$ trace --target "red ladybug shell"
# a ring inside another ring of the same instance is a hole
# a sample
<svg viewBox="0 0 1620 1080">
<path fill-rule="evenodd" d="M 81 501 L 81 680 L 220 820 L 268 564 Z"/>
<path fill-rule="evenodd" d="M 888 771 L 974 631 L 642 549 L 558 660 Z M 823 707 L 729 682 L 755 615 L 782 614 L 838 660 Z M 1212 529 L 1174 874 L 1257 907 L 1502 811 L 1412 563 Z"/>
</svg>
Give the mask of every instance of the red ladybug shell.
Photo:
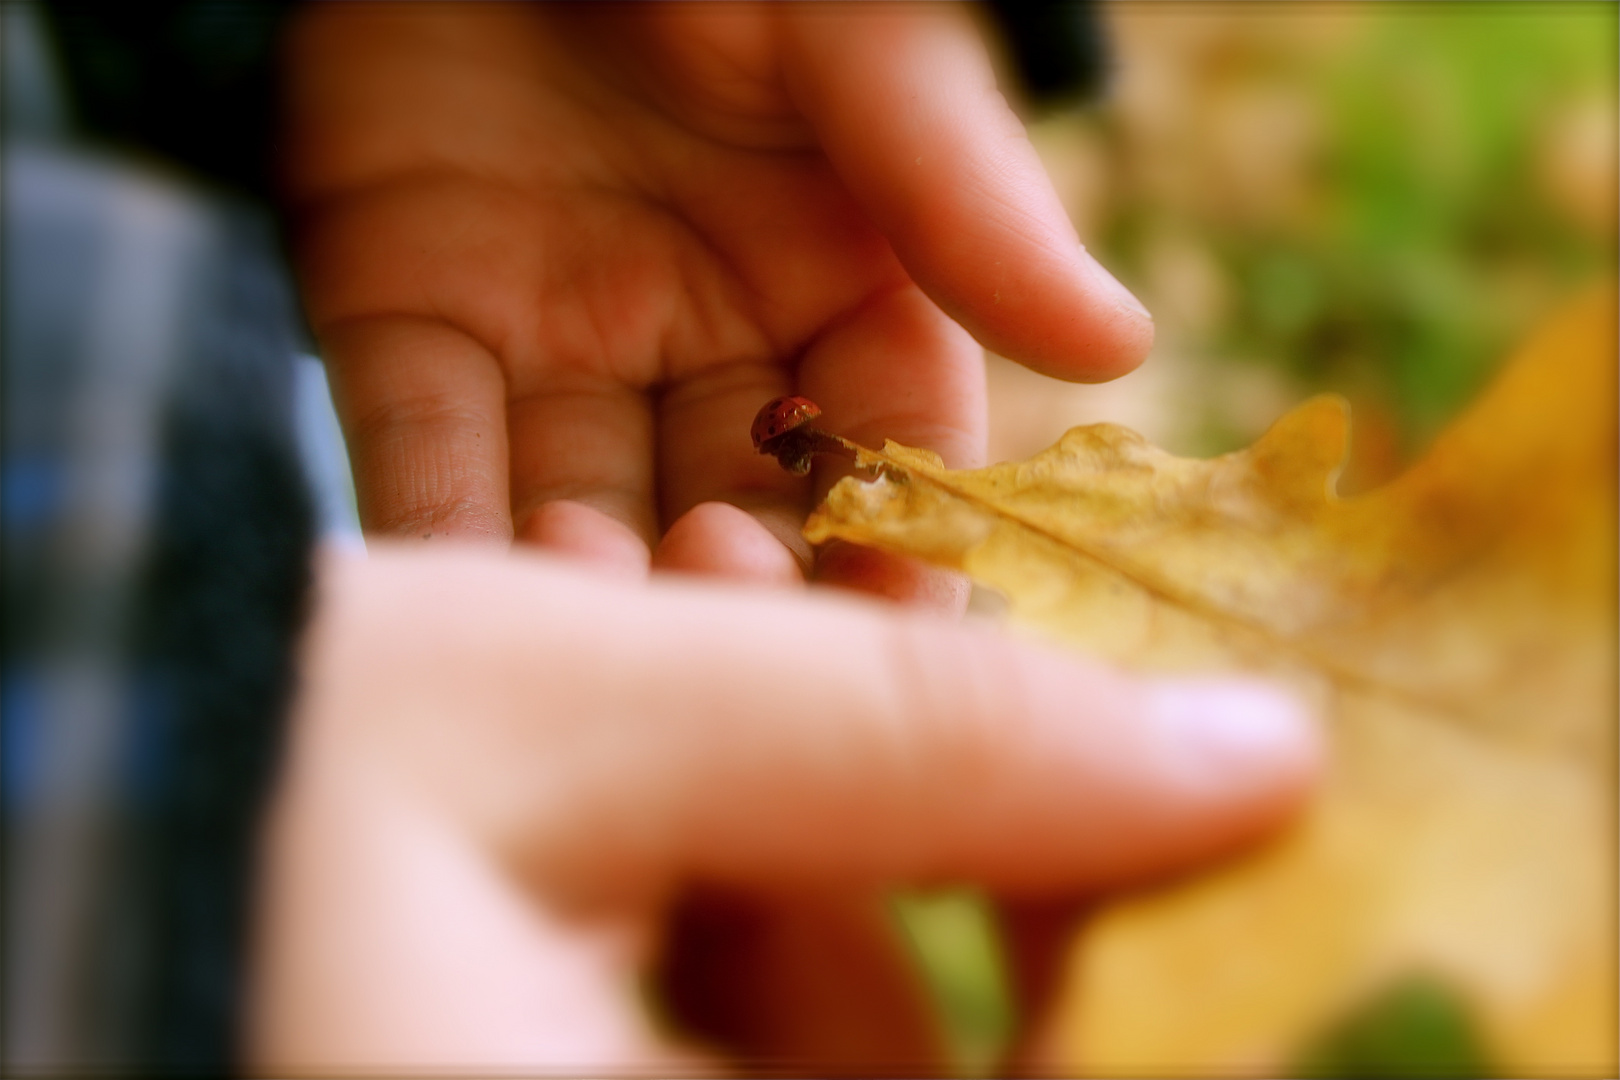
<svg viewBox="0 0 1620 1080">
<path fill-rule="evenodd" d="M 756 450 L 766 442 L 805 424 L 821 414 L 821 409 L 811 400 L 798 396 L 789 396 L 774 399 L 761 408 L 754 419 L 751 429 L 751 437 Z"/>
</svg>

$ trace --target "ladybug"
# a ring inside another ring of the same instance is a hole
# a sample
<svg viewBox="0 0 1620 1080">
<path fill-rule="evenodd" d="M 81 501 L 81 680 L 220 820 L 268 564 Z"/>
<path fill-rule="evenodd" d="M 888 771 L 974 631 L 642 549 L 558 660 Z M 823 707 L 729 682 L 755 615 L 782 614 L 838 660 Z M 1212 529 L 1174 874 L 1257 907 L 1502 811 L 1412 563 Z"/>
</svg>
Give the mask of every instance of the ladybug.
<svg viewBox="0 0 1620 1080">
<path fill-rule="evenodd" d="M 808 423 L 821 414 L 820 408 L 811 400 L 798 396 L 787 396 L 774 399 L 765 404 L 756 415 L 751 428 L 751 438 L 757 451 L 764 453 L 764 444 Z"/>
</svg>

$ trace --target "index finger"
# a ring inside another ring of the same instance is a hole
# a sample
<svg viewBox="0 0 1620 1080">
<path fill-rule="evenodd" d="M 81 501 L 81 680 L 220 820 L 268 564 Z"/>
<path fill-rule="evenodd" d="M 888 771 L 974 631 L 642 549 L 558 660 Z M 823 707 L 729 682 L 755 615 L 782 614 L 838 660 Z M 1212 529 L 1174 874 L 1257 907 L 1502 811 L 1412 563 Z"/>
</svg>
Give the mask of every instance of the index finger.
<svg viewBox="0 0 1620 1080">
<path fill-rule="evenodd" d="M 1318 765 L 1319 739 L 1299 706 L 1268 688 L 1238 681 L 1154 681 L 1131 677 L 1077 657 L 847 598 L 666 583 L 634 586 L 564 573 L 548 559 L 465 555 L 425 568 L 381 550 L 345 582 L 336 612 L 363 613 L 384 631 L 357 639 L 399 677 L 366 684 L 375 716 L 454 717 L 458 759 L 479 784 L 444 788 L 452 798 L 472 797 L 501 850 L 530 852 L 537 872 L 572 886 L 689 877 L 756 886 L 812 881 L 847 884 L 967 879 L 1012 892 L 1059 892 L 1162 872 L 1219 853 L 1276 825 L 1307 791 Z M 365 731 L 382 740 L 369 759 L 409 759 L 416 726 L 390 723 Z M 464 720 L 486 716 L 473 740 Z M 420 757 L 445 770 L 441 749 Z M 433 610 L 425 625 L 402 615 Z"/>
</svg>

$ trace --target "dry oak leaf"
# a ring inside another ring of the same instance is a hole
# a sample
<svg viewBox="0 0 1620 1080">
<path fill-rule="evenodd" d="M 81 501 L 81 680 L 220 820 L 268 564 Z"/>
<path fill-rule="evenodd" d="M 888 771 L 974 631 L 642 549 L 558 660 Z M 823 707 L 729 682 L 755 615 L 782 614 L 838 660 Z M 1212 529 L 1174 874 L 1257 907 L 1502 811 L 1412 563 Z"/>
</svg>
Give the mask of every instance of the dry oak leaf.
<svg viewBox="0 0 1620 1080">
<path fill-rule="evenodd" d="M 1348 441 L 1348 409 L 1337 397 L 1314 398 L 1282 418 L 1250 449 L 1210 460 L 1177 459 L 1117 425 L 1079 427 L 1032 460 L 958 473 L 931 454 L 891 443 L 860 458 L 877 480 L 843 479 L 805 527 L 812 542 L 837 537 L 957 568 L 1005 594 L 1010 622 L 1134 668 L 1165 671 L 1254 670 L 1285 679 L 1319 702 L 1333 742 L 1329 777 L 1314 804 L 1280 841 L 1211 873 L 1118 900 L 1076 930 L 1059 1001 L 1042 1038 L 1046 1068 L 1113 1075 L 1280 1073 L 1335 1022 L 1411 978 L 1439 981 L 1468 1011 L 1491 1067 L 1508 1075 L 1616 1075 L 1616 306 L 1612 284 L 1576 301 L 1532 338 L 1483 396 L 1410 471 L 1377 492 L 1341 499 L 1332 490 Z"/>
</svg>

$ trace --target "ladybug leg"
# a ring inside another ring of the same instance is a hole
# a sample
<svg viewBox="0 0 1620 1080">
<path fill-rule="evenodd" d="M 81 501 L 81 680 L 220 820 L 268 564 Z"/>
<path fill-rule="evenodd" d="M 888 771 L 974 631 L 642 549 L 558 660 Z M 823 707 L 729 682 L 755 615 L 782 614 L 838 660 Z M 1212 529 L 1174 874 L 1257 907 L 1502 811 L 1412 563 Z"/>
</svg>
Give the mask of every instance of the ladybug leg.
<svg viewBox="0 0 1620 1080">
<path fill-rule="evenodd" d="M 760 453 L 774 456 L 785 470 L 794 475 L 801 476 L 809 472 L 812 457 L 817 454 L 831 454 L 853 462 L 856 458 L 854 447 L 840 437 L 809 426 L 802 426 L 761 442 L 758 449 Z"/>
</svg>

